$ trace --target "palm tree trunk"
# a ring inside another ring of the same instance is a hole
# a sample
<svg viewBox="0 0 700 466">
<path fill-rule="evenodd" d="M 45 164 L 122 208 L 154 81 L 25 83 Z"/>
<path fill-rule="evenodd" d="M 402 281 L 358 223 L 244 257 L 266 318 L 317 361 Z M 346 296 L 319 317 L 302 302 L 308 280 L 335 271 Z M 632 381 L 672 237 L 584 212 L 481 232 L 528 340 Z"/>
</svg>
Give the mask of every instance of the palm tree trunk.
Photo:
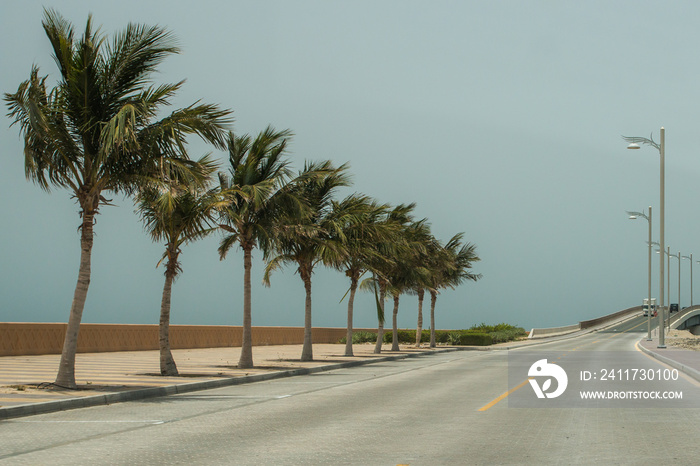
<svg viewBox="0 0 700 466">
<path fill-rule="evenodd" d="M 431 349 L 436 347 L 435 320 L 435 306 L 437 297 L 437 293 L 433 290 L 430 291 L 431 296 L 431 300 L 430 319 L 431 321 L 430 344 Z"/>
<path fill-rule="evenodd" d="M 239 368 L 253 368 L 252 345 L 252 330 L 251 307 L 251 279 L 252 257 L 252 245 L 243 245 L 244 255 L 244 292 L 243 315 L 243 325 L 242 334 L 241 353 L 238 365 Z"/>
<path fill-rule="evenodd" d="M 94 210 L 83 209 L 83 219 L 81 227 L 81 255 L 78 278 L 72 303 L 58 371 L 54 385 L 69 388 L 76 388 L 75 375 L 75 361 L 79 330 L 90 281 L 91 273 L 91 252 L 93 245 L 93 228 Z"/>
<path fill-rule="evenodd" d="M 417 295 L 418 293 L 418 319 L 417 323 L 416 342 L 416 347 L 420 347 L 420 345 L 422 334 L 423 320 L 422 307 L 424 295 L 424 289 L 419 289 Z"/>
<path fill-rule="evenodd" d="M 347 321 L 347 328 L 346 339 L 345 356 L 354 356 L 353 349 L 353 322 L 354 300 L 355 295 L 358 284 L 358 278 L 354 272 L 352 273 L 351 280 L 350 295 L 348 300 Z"/>
<path fill-rule="evenodd" d="M 396 294 L 394 297 L 393 320 L 392 335 L 392 351 L 400 351 L 398 339 L 397 319 L 399 307 L 399 299 L 400 295 Z"/>
<path fill-rule="evenodd" d="M 161 375 L 166 376 L 175 376 L 179 375 L 177 367 L 171 352 L 169 336 L 169 328 L 171 304 L 171 298 L 172 284 L 176 272 L 175 267 L 178 254 L 174 253 L 169 259 L 166 267 L 165 282 L 162 297 L 159 327 L 160 368 Z"/>
<path fill-rule="evenodd" d="M 306 293 L 305 308 L 305 318 L 304 339 L 301 358 L 301 361 L 312 361 L 313 359 L 312 339 L 311 300 L 311 273 L 305 271 L 301 273 L 304 284 Z"/>
<path fill-rule="evenodd" d="M 379 305 L 381 309 L 382 318 L 378 319 L 378 324 L 377 339 L 375 345 L 374 353 L 380 355 L 382 347 L 384 330 L 384 301 L 386 293 L 386 289 L 387 285 L 384 281 L 380 281 Z"/>
</svg>

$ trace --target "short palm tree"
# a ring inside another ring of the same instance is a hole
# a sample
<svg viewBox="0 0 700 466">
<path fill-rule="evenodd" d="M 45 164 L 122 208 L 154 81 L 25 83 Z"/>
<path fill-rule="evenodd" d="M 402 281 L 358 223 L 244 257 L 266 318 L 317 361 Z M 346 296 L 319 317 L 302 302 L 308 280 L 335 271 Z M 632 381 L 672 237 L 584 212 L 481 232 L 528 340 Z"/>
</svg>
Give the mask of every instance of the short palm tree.
<svg viewBox="0 0 700 466">
<path fill-rule="evenodd" d="M 388 211 L 381 221 L 393 232 L 374 244 L 375 252 L 367 258 L 367 269 L 372 273 L 372 277 L 364 280 L 361 285 L 362 289 L 372 291 L 375 295 L 378 320 L 377 339 L 375 345 L 374 353 L 379 354 L 382 348 L 385 318 L 384 307 L 387 292 L 391 284 L 390 278 L 394 270 L 394 262 L 396 258 L 408 253 L 412 246 L 406 242 L 405 230 L 413 221 L 412 213 L 415 208 L 415 203 L 401 204 Z"/>
<path fill-rule="evenodd" d="M 352 221 L 352 217 L 357 213 L 352 210 L 333 209 L 332 197 L 339 187 L 349 186 L 350 182 L 346 164 L 335 169 L 330 161 L 316 163 L 307 163 L 297 178 L 299 182 L 295 183 L 291 190 L 295 196 L 304 201 L 309 209 L 308 215 L 283 216 L 280 232 L 274 240 L 274 257 L 270 258 L 265 271 L 264 283 L 269 286 L 271 273 L 286 263 L 294 263 L 297 267 L 297 271 L 304 285 L 306 294 L 305 307 L 305 331 L 301 357 L 302 361 L 313 361 L 312 336 L 312 301 L 311 297 L 312 285 L 311 279 L 315 266 L 320 262 L 332 262 L 341 255 L 345 240 L 343 233 L 343 226 Z"/>
<path fill-rule="evenodd" d="M 247 135 L 237 136 L 230 132 L 227 142 L 230 166 L 228 174 L 219 174 L 222 193 L 227 203 L 222 209 L 219 226 L 225 233 L 219 247 L 220 258 L 223 260 L 233 245 L 238 244 L 244 253 L 243 322 L 242 345 L 238 368 L 253 368 L 252 344 L 251 270 L 253 249 L 258 247 L 264 251 L 270 251 L 273 238 L 279 233 L 280 224 L 279 219 L 285 215 L 301 215 L 306 211 L 305 204 L 294 196 L 291 189 L 291 172 L 288 166 L 290 162 L 285 158 L 287 143 L 292 134 L 289 130 L 277 131 L 269 126 L 254 139 Z"/>
<path fill-rule="evenodd" d="M 422 307 L 424 298 L 425 287 L 427 283 L 429 272 L 426 267 L 427 261 L 435 247 L 435 240 L 430 231 L 430 226 L 425 218 L 421 220 L 414 222 L 407 226 L 404 231 L 404 241 L 407 246 L 407 250 L 404 254 L 403 263 L 412 270 L 399 271 L 400 276 L 408 289 L 418 297 L 418 304 L 416 340 L 416 347 L 420 347 L 422 335 L 423 317 Z"/>
<path fill-rule="evenodd" d="M 214 231 L 213 225 L 216 208 L 221 204 L 221 198 L 217 189 L 206 190 L 198 185 L 164 183 L 161 187 L 150 187 L 139 192 L 137 196 L 137 210 L 144 222 L 146 230 L 154 241 L 164 241 L 166 249 L 158 265 L 165 260 L 165 281 L 162 296 L 159 326 L 160 370 L 162 376 L 178 376 L 178 370 L 171 351 L 169 331 L 172 285 L 176 277 L 182 270 L 178 260 L 182 246 L 190 242 L 200 239 Z M 206 156 L 197 162 L 205 169 L 206 174 L 212 174 L 218 167 Z"/>
<path fill-rule="evenodd" d="M 393 225 L 383 221 L 387 216 L 389 208 L 388 204 L 380 204 L 365 195 L 359 194 L 353 194 L 338 202 L 333 202 L 332 209 L 337 212 L 353 212 L 353 215 L 346 216 L 347 220 L 341 227 L 336 243 L 342 244 L 332 259 L 325 264 L 343 272 L 350 280 L 350 287 L 347 292 L 348 297 L 347 314 L 347 326 L 345 356 L 353 356 L 353 327 L 354 299 L 361 278 L 366 272 L 371 262 L 377 262 L 383 259 L 375 245 L 381 242 L 389 241 L 394 230 Z"/>
<path fill-rule="evenodd" d="M 54 10 L 44 10 L 43 27 L 53 49 L 53 55 L 60 72 L 59 80 L 53 88 L 47 88 L 47 77 L 41 77 L 36 66 L 32 68 L 29 79 L 20 84 L 16 94 L 5 94 L 10 116 L 24 137 L 25 175 L 47 191 L 53 186 L 69 190 L 80 206 L 81 256 L 79 270 L 59 367 L 55 384 L 75 388 L 75 357 L 79 329 L 90 281 L 94 223 L 101 206 L 106 204 L 105 192 L 132 194 L 138 187 L 149 183 L 165 172 L 173 180 L 197 169 L 184 150 L 187 135 L 193 133 L 222 148 L 230 112 L 213 105 L 198 104 L 177 110 L 161 119 L 156 118 L 184 83 L 151 85 L 150 75 L 166 57 L 179 52 L 170 33 L 163 28 L 130 24 L 109 42 L 95 29 L 89 16 L 82 37 L 77 37 L 72 25 Z"/>
<path fill-rule="evenodd" d="M 442 289 L 449 288 L 453 289 L 465 281 L 476 281 L 481 278 L 481 274 L 476 274 L 471 271 L 473 264 L 481 259 L 476 255 L 476 246 L 470 243 L 462 244 L 463 233 L 459 233 L 450 239 L 444 247 L 440 246 L 430 259 L 428 267 L 430 271 L 427 288 L 431 296 L 431 307 L 430 311 L 431 327 L 430 347 L 436 347 L 435 326 L 435 307 L 438 293 Z"/>
<path fill-rule="evenodd" d="M 402 253 L 398 254 L 394 261 L 389 277 L 390 284 L 389 293 L 392 297 L 394 302 L 392 326 L 392 351 L 399 351 L 398 330 L 398 316 L 400 296 L 405 293 L 415 294 L 416 285 L 425 282 L 429 273 L 422 262 L 423 255 L 422 245 L 415 245 L 414 243 L 413 247 L 404 248 Z M 407 235 L 407 240 L 411 237 Z"/>
</svg>

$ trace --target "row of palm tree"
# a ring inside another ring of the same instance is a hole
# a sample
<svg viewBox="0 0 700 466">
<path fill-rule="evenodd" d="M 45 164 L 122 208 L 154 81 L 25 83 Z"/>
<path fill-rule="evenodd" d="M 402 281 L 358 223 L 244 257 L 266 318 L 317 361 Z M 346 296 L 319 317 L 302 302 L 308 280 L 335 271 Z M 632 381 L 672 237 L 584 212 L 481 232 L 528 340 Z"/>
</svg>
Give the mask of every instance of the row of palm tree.
<svg viewBox="0 0 700 466">
<path fill-rule="evenodd" d="M 231 132 L 231 112 L 216 105 L 196 103 L 157 119 L 183 82 L 156 86 L 148 78 L 166 56 L 179 52 L 170 33 L 161 28 L 130 24 L 110 41 L 93 28 L 90 16 L 82 37 L 76 37 L 73 26 L 53 10 L 45 10 L 43 25 L 61 73 L 58 83 L 50 89 L 36 66 L 14 94 L 4 94 L 10 114 L 25 140 L 25 176 L 47 191 L 53 186 L 68 189 L 80 205 L 81 259 L 56 385 L 74 388 L 77 337 L 89 285 L 94 220 L 101 206 L 110 204 L 103 193 L 121 193 L 133 197 L 151 239 L 164 243 L 165 282 L 162 295 L 159 333 L 161 374 L 177 375 L 177 367 L 170 350 L 169 327 L 172 284 L 182 268 L 178 260 L 183 245 L 217 231 L 224 232 L 218 251 L 222 261 L 235 244 L 242 250 L 244 267 L 242 348 L 238 367 L 253 367 L 251 323 L 251 278 L 253 249 L 260 248 L 267 263 L 263 281 L 269 286 L 271 274 L 285 264 L 294 264 L 306 290 L 304 343 L 301 360 L 312 360 L 311 285 L 314 268 L 321 264 L 342 271 L 350 280 L 346 355 L 352 355 L 353 299 L 359 286 L 375 292 L 379 324 L 376 352 L 381 351 L 386 293 L 394 298 L 394 342 L 392 348 L 397 349 L 396 322 L 400 294 L 407 293 L 419 295 L 418 345 L 422 326 L 422 303 L 426 290 L 431 294 L 431 347 L 434 343 L 434 307 L 439 290 L 480 278 L 470 270 L 477 258 L 473 244 L 463 244 L 461 233 L 443 245 L 431 235 L 427 220 L 414 220 L 415 203 L 391 207 L 358 193 L 336 201 L 337 189 L 351 185 L 347 164 L 336 168 L 330 161 L 309 162 L 295 174 L 285 153 L 292 132 L 269 127 L 254 137 Z M 186 146 L 187 136 L 194 134 L 228 154 L 228 172 L 221 172 L 211 156 L 191 161 Z"/>
<path fill-rule="evenodd" d="M 140 189 L 159 187 L 164 179 L 194 184 L 202 183 L 205 177 L 203 166 L 190 160 L 185 149 L 187 135 L 194 134 L 221 149 L 226 147 L 226 131 L 231 121 L 230 112 L 215 105 L 196 103 L 157 118 L 184 83 L 153 85 L 148 78 L 166 57 L 179 52 L 171 34 L 163 28 L 131 24 L 109 42 L 93 25 L 89 16 L 82 36 L 77 37 L 73 25 L 54 10 L 45 10 L 42 24 L 53 50 L 53 57 L 60 71 L 57 83 L 51 89 L 47 84 L 48 76 L 40 76 L 38 67 L 33 65 L 29 79 L 19 85 L 17 92 L 4 94 L 10 116 L 19 127 L 24 140 L 25 176 L 47 191 L 54 187 L 68 189 L 80 207 L 80 235 L 81 255 L 78 276 L 55 385 L 75 388 L 75 358 L 79 328 L 90 282 L 94 221 L 102 206 L 110 203 L 103 195 L 109 192 L 133 195 Z"/>
</svg>

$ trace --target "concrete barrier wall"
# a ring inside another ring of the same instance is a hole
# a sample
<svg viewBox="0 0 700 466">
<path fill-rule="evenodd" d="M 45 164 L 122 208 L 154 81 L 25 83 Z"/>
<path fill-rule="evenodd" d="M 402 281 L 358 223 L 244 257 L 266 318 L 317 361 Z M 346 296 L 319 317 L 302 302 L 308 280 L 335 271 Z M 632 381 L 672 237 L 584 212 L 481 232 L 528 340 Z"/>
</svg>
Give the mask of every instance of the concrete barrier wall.
<svg viewBox="0 0 700 466">
<path fill-rule="evenodd" d="M 158 325 L 86 324 L 81 324 L 77 351 L 82 353 L 99 352 L 153 350 L 158 349 Z M 43 354 L 61 354 L 67 324 L 63 323 L 0 323 L 0 356 Z M 170 325 L 171 348 L 178 349 L 241 346 L 242 326 L 214 326 Z M 303 344 L 304 327 L 252 327 L 252 342 L 254 346 L 270 345 Z M 313 328 L 312 335 L 313 343 L 336 343 L 346 335 L 346 328 Z M 377 331 L 363 328 L 354 331 Z"/>
<path fill-rule="evenodd" d="M 676 329 L 682 325 L 686 321 L 700 314 L 700 305 L 696 305 L 682 309 L 680 312 L 671 315 L 670 321 L 672 329 Z"/>
<path fill-rule="evenodd" d="M 642 306 L 635 306 L 609 315 L 589 320 L 580 322 L 580 328 L 584 329 L 592 327 L 623 317 L 628 314 L 632 314 L 636 312 L 642 312 Z"/>
<path fill-rule="evenodd" d="M 642 311 L 642 306 L 636 306 L 618 312 L 594 319 L 580 322 L 569 326 L 548 328 L 532 328 L 528 338 L 537 338 L 549 336 L 562 335 L 575 332 L 579 330 L 590 328 L 607 322 L 612 321 L 633 313 Z"/>
<path fill-rule="evenodd" d="M 580 324 L 575 324 L 570 326 L 547 328 L 533 328 L 529 334 L 528 338 L 535 338 L 549 336 L 560 335 L 574 332 L 580 330 Z"/>
</svg>

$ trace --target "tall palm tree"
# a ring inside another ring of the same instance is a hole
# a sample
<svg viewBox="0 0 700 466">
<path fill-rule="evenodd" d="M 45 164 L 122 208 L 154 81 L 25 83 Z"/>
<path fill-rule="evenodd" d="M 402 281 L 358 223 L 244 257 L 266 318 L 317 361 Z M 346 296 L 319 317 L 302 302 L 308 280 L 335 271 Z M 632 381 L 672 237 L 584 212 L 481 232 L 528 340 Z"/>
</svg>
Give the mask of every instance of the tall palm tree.
<svg viewBox="0 0 700 466">
<path fill-rule="evenodd" d="M 270 258 L 265 271 L 264 283 L 269 286 L 271 273 L 286 263 L 297 264 L 297 271 L 304 285 L 306 294 L 305 305 L 305 324 L 304 339 L 301 357 L 302 361 L 313 361 L 312 336 L 312 301 L 311 297 L 312 285 L 311 278 L 316 264 L 322 261 L 331 263 L 342 254 L 341 250 L 345 241 L 342 228 L 357 213 L 350 209 L 343 210 L 333 208 L 332 197 L 339 187 L 349 186 L 350 182 L 346 163 L 335 169 L 330 161 L 315 163 L 307 163 L 296 179 L 303 180 L 295 184 L 291 190 L 295 196 L 305 201 L 310 210 L 307 216 L 286 216 L 283 221 L 283 229 L 274 241 L 275 256 Z"/>
<path fill-rule="evenodd" d="M 291 171 L 289 167 L 289 161 L 285 158 L 287 143 L 292 134 L 289 130 L 277 131 L 269 125 L 265 130 L 258 134 L 254 140 L 248 135 L 237 136 L 230 132 L 227 142 L 230 166 L 228 174 L 219 173 L 222 193 L 226 200 L 226 205 L 221 211 L 220 227 L 225 233 L 219 247 L 220 258 L 223 260 L 233 245 L 238 244 L 243 251 L 244 255 L 243 329 L 241 353 L 238 368 L 253 368 L 252 342 L 251 270 L 253 249 L 259 246 L 264 252 L 271 251 L 272 240 L 279 233 L 281 216 L 303 215 L 307 210 L 303 201 L 294 196 L 292 189 Z"/>
<path fill-rule="evenodd" d="M 165 183 L 161 188 L 151 187 L 141 190 L 137 196 L 137 210 L 145 224 L 145 228 L 154 241 L 164 241 L 166 249 L 158 265 L 165 260 L 165 280 L 162 296 L 159 326 L 160 370 L 162 376 L 175 376 L 179 373 L 170 348 L 169 330 L 172 284 L 176 277 L 182 270 L 178 260 L 183 245 L 201 238 L 214 231 L 213 225 L 215 208 L 221 204 L 221 198 L 217 189 L 206 190 L 202 187 L 195 185 Z M 207 156 L 198 161 L 208 176 L 218 168 Z"/>
<path fill-rule="evenodd" d="M 431 258 L 428 266 L 430 270 L 428 290 L 431 296 L 431 307 L 430 311 L 431 327 L 430 347 L 436 347 L 435 328 L 435 307 L 438 293 L 442 289 L 449 288 L 453 289 L 465 281 L 476 281 L 481 278 L 481 274 L 476 274 L 471 271 L 473 264 L 481 259 L 476 255 L 476 245 L 470 243 L 462 244 L 463 233 L 459 233 L 450 239 L 444 247 L 440 246 L 436 252 Z"/>
<path fill-rule="evenodd" d="M 353 326 L 354 300 L 360 279 L 367 270 L 369 262 L 382 260 L 375 245 L 379 242 L 388 241 L 393 231 L 392 225 L 382 221 L 387 216 L 389 208 L 388 204 L 380 204 L 366 195 L 358 194 L 353 194 L 339 202 L 333 201 L 332 208 L 338 218 L 341 212 L 352 212 L 354 215 L 344 216 L 347 220 L 336 235 L 335 242 L 341 246 L 336 249 L 337 253 L 325 264 L 343 272 L 350 280 L 350 287 L 347 292 L 348 297 L 347 314 L 347 324 L 345 356 L 353 356 Z"/>
<path fill-rule="evenodd" d="M 58 372 L 55 384 L 65 387 L 75 388 L 75 355 L 80 324 L 90 281 L 94 222 L 101 206 L 107 203 L 104 192 L 132 194 L 134 190 L 166 172 L 171 179 L 176 179 L 196 167 L 184 150 L 187 135 L 193 133 L 222 148 L 230 112 L 213 105 L 198 104 L 174 111 L 160 120 L 155 119 L 184 83 L 151 85 L 150 75 L 166 57 L 179 52 L 170 33 L 164 28 L 130 24 L 109 42 L 93 26 L 90 15 L 82 37 L 77 37 L 72 25 L 54 10 L 45 10 L 42 25 L 53 49 L 53 55 L 61 76 L 54 88 L 47 88 L 47 76 L 41 77 L 37 66 L 32 67 L 29 79 L 21 83 L 14 94 L 5 94 L 10 116 L 24 137 L 25 176 L 49 192 L 51 186 L 68 189 L 80 207 L 81 256 L 79 270 Z"/>
</svg>

